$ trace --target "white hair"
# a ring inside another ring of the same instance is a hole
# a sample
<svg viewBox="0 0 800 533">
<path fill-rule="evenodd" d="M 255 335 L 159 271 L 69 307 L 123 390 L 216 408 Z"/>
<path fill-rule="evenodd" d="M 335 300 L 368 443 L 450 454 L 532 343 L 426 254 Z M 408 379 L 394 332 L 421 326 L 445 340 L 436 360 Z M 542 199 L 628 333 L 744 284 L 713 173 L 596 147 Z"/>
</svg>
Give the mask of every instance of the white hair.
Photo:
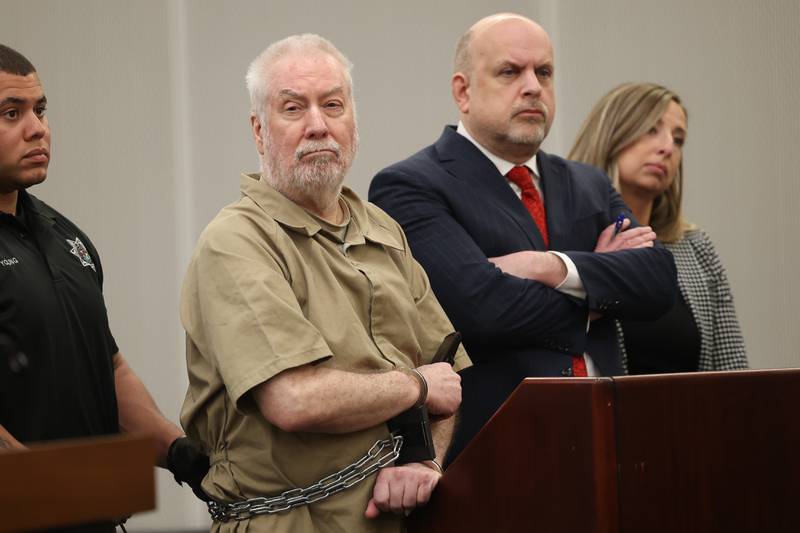
<svg viewBox="0 0 800 533">
<path fill-rule="evenodd" d="M 272 44 L 254 59 L 249 66 L 245 79 L 251 102 L 251 112 L 257 116 L 262 127 L 266 128 L 266 104 L 269 93 L 272 74 L 271 68 L 278 59 L 294 53 L 300 54 L 312 51 L 320 51 L 328 54 L 339 62 L 342 66 L 351 102 L 353 101 L 353 84 L 351 75 L 352 63 L 328 40 L 318 35 L 306 33 L 287 37 Z"/>
</svg>

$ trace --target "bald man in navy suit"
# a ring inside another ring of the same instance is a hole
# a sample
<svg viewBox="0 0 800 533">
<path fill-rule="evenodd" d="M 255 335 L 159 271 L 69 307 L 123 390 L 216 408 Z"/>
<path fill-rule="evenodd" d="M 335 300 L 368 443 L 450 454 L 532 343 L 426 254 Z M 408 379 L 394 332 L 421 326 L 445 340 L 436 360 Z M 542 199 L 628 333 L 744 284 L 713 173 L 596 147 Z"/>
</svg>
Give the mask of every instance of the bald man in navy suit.
<svg viewBox="0 0 800 533">
<path fill-rule="evenodd" d="M 546 31 L 533 21 L 515 14 L 497 14 L 476 22 L 458 42 L 451 86 L 461 119 L 457 126 L 447 126 L 436 143 L 376 174 L 368 197 L 403 225 L 415 257 L 424 267 L 438 299 L 462 336 L 475 366 L 462 372 L 463 396 L 460 422 L 448 460 L 452 460 L 526 376 L 606 376 L 624 373 L 614 330 L 614 318 L 654 319 L 670 308 L 677 293 L 675 266 L 670 253 L 657 243 L 650 227 L 639 227 L 603 171 L 538 151 L 551 126 L 555 110 L 553 48 Z"/>
</svg>

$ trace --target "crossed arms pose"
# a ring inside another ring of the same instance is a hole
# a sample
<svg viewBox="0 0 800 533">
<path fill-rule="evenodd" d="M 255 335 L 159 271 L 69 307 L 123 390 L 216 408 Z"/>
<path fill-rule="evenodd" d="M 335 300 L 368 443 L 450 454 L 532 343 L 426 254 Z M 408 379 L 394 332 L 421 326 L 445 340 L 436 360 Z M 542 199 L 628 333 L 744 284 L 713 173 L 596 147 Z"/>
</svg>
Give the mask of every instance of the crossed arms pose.
<svg viewBox="0 0 800 533">
<path fill-rule="evenodd" d="M 454 457 L 526 376 L 615 375 L 623 371 L 613 325 L 613 317 L 655 318 L 669 309 L 676 293 L 675 267 L 669 252 L 655 242 L 652 231 L 629 221 L 616 236 L 613 227 L 621 214 L 630 219 L 632 215 L 603 172 L 540 151 L 555 114 L 555 64 L 552 43 L 543 28 L 527 17 L 505 13 L 482 18 L 462 36 L 457 45 L 450 88 L 460 117 L 459 125 L 446 127 L 437 142 L 378 173 L 371 183 L 369 197 L 402 225 L 414 253 L 427 272 L 434 292 L 464 341 L 475 365 L 463 372 L 462 418 L 453 445 Z"/>
</svg>

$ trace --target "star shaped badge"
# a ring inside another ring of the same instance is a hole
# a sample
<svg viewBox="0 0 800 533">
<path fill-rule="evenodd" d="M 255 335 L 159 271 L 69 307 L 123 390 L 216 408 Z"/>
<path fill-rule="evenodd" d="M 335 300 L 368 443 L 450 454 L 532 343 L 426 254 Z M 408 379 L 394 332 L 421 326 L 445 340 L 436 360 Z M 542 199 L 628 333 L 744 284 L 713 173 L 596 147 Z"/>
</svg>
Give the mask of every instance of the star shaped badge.
<svg viewBox="0 0 800 533">
<path fill-rule="evenodd" d="M 90 266 L 96 273 L 96 268 L 88 251 L 84 245 L 77 236 L 76 236 L 74 241 L 69 239 L 65 239 L 72 248 L 70 251 L 81 263 L 83 267 Z"/>
</svg>

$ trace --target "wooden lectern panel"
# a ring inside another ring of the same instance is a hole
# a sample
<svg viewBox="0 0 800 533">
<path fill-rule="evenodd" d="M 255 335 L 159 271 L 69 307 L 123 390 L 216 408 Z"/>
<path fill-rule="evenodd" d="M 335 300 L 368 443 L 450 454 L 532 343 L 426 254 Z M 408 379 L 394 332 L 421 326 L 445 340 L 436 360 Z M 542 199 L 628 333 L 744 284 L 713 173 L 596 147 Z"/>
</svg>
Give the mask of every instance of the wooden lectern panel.
<svg viewBox="0 0 800 533">
<path fill-rule="evenodd" d="M 155 448 L 151 439 L 142 437 L 120 436 L 57 442 L 33 446 L 30 450 L 0 452 L 0 533 L 112 520 L 155 507 L 154 472 Z"/>
<path fill-rule="evenodd" d="M 795 411 L 800 405 L 800 370 L 770 370 L 620 377 L 615 379 L 618 423 L 618 457 L 620 473 L 621 532 L 714 533 L 743 532 L 800 533 L 800 514 L 794 510 L 800 490 L 800 425 Z"/>
<path fill-rule="evenodd" d="M 409 532 L 474 532 L 571 531 L 585 533 L 610 533 L 617 530 L 616 461 L 613 434 L 612 383 L 610 379 L 579 378 L 551 379 L 530 378 L 525 380 L 447 470 L 427 506 L 413 512 L 409 519 Z"/>
<path fill-rule="evenodd" d="M 800 405 L 800 369 L 617 377 L 613 378 L 526 379 L 446 471 L 428 506 L 411 513 L 410 532 L 497 532 L 600 533 L 728 533 L 733 532 L 800 533 L 800 513 L 795 510 L 800 489 L 800 425 L 795 411 Z"/>
</svg>

